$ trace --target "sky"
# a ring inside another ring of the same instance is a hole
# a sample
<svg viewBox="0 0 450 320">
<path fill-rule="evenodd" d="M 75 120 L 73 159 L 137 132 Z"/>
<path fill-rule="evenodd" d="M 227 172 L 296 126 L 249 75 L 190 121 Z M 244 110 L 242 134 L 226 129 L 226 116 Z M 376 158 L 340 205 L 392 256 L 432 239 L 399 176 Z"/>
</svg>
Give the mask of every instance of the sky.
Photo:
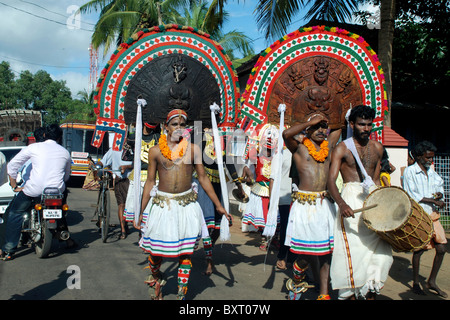
<svg viewBox="0 0 450 320">
<path fill-rule="evenodd" d="M 90 84 L 89 79 L 90 65 L 89 48 L 92 31 L 98 16 L 95 12 L 87 15 L 75 16 L 75 11 L 88 0 L 0 0 L 0 61 L 8 61 L 13 72 L 18 77 L 21 71 L 28 70 L 34 74 L 39 70 L 46 70 L 54 80 L 65 80 L 67 87 L 71 90 L 73 98 L 78 98 L 77 93 L 84 90 L 90 92 Z M 252 39 L 255 52 L 259 52 L 270 45 L 258 31 L 253 13 L 257 0 L 229 0 L 226 9 L 229 14 L 229 19 L 224 27 L 225 31 L 235 29 L 244 33 Z M 98 61 L 99 72 L 103 69 L 109 59 L 110 53 L 104 59 L 100 49 Z M 302 22 L 299 18 L 294 18 L 288 32 L 292 32 L 300 27 Z"/>
</svg>

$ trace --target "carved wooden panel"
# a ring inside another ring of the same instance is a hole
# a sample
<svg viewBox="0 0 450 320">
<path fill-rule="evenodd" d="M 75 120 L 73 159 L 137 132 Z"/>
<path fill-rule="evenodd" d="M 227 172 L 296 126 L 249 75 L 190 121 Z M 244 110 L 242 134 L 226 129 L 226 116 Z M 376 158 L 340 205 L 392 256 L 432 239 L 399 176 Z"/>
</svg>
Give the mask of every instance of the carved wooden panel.
<svg viewBox="0 0 450 320">
<path fill-rule="evenodd" d="M 147 101 L 147 105 L 142 111 L 142 117 L 144 122 L 156 123 L 163 123 L 166 119 L 168 112 L 174 109 L 182 109 L 187 112 L 189 120 L 194 121 L 202 120 L 202 127 L 210 126 L 211 120 L 210 105 L 215 101 L 220 107 L 221 101 L 219 87 L 212 73 L 200 62 L 188 56 L 174 53 L 161 56 L 149 62 L 137 72 L 135 76 L 130 81 L 124 103 L 125 107 L 124 114 L 126 123 L 135 123 L 137 106 L 136 102 L 139 96 Z"/>
<path fill-rule="evenodd" d="M 275 123 L 279 122 L 279 114 L 277 110 L 280 103 L 286 104 L 285 123 L 292 126 L 295 123 L 307 121 L 310 116 L 317 113 L 321 113 L 328 117 L 330 127 L 333 128 L 343 127 L 345 120 L 345 115 L 350 106 L 354 106 L 363 103 L 363 94 L 353 71 L 344 63 L 328 56 L 316 55 L 299 60 L 291 65 L 276 79 L 270 96 L 268 113 L 269 123 Z"/>
</svg>

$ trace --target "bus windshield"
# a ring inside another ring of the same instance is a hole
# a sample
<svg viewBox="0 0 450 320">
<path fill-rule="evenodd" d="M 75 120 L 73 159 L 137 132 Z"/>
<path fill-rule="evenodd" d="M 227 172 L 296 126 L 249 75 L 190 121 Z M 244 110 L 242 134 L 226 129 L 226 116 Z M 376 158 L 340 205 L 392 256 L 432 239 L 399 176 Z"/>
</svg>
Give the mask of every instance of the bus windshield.
<svg viewBox="0 0 450 320">
<path fill-rule="evenodd" d="M 65 123 L 60 126 L 63 130 L 63 146 L 68 150 L 71 155 L 72 163 L 72 176 L 84 176 L 87 174 L 89 162 L 88 157 L 90 156 L 94 162 L 100 160 L 109 148 L 109 142 L 108 135 L 106 134 L 101 146 L 97 148 L 91 145 L 92 139 L 95 129 L 95 124 L 69 123 Z"/>
</svg>

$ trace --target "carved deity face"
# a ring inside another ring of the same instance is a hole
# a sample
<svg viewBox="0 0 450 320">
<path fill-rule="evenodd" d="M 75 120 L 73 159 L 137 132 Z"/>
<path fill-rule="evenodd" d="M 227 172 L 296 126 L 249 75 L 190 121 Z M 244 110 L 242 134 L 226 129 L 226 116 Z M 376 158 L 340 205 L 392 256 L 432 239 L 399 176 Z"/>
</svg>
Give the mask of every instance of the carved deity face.
<svg viewBox="0 0 450 320">
<path fill-rule="evenodd" d="M 288 74 L 292 82 L 297 89 L 302 90 L 303 90 L 305 86 L 304 81 L 304 77 L 302 73 L 300 65 L 294 65 L 288 70 Z"/>
<path fill-rule="evenodd" d="M 329 63 L 324 57 L 320 57 L 314 60 L 315 71 L 314 69 L 314 78 L 317 83 L 317 84 L 322 85 L 327 81 L 329 72 Z"/>
<path fill-rule="evenodd" d="M 183 86 L 173 85 L 169 90 L 169 102 L 168 100 L 169 108 L 170 110 L 175 109 L 189 110 L 189 102 L 190 94 L 189 89 Z"/>
</svg>

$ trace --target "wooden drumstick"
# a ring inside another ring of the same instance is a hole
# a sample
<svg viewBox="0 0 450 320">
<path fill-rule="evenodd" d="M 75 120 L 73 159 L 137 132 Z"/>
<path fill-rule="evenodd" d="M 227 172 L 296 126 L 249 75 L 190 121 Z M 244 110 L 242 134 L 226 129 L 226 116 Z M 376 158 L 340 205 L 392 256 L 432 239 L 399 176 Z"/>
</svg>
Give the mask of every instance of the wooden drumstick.
<svg viewBox="0 0 450 320">
<path fill-rule="evenodd" d="M 377 207 L 377 204 L 375 204 L 365 207 L 358 209 L 352 211 L 355 213 L 356 213 L 371 209 Z"/>
</svg>

